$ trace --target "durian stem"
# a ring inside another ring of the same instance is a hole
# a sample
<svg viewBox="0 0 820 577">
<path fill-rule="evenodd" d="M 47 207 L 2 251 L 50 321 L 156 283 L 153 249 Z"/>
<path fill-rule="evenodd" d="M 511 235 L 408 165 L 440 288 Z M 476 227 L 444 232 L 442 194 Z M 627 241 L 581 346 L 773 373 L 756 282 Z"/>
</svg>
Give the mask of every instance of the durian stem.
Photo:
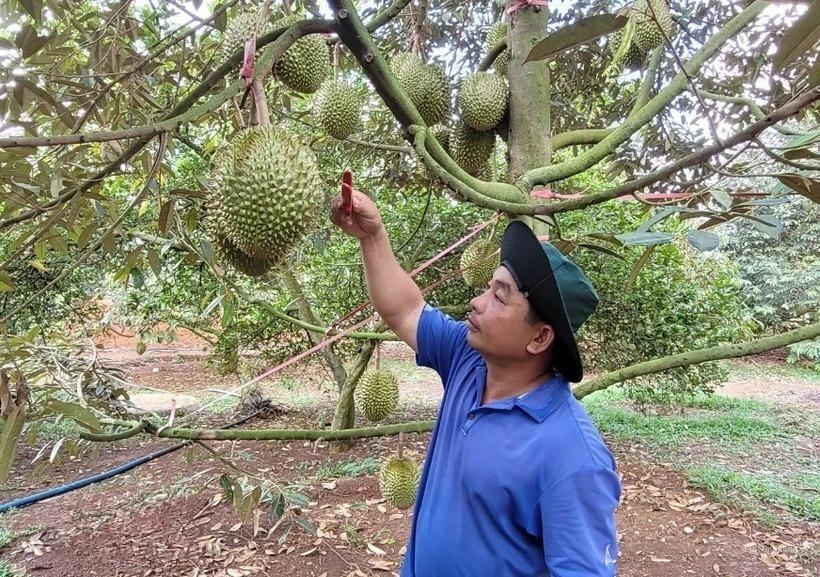
<svg viewBox="0 0 820 577">
<path fill-rule="evenodd" d="M 259 78 L 255 78 L 252 83 L 252 93 L 253 97 L 251 115 L 251 125 L 266 126 L 270 125 L 270 116 L 267 101 L 262 83 Z"/>
<path fill-rule="evenodd" d="M 377 340 L 375 348 L 375 368 L 376 372 L 381 370 L 381 363 L 380 346 L 381 342 Z"/>
<path fill-rule="evenodd" d="M 398 458 L 401 459 L 403 458 L 404 442 L 404 432 L 399 432 L 398 437 Z"/>
</svg>

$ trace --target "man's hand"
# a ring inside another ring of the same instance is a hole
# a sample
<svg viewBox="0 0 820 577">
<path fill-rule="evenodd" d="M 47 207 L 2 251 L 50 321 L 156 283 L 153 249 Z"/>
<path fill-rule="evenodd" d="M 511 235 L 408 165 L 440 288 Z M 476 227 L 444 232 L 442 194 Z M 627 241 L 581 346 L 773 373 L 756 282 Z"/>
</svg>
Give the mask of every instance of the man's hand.
<svg viewBox="0 0 820 577">
<path fill-rule="evenodd" d="M 347 234 L 356 238 L 361 239 L 378 233 L 384 226 L 379 212 L 372 200 L 366 195 L 354 190 L 352 194 L 352 211 L 347 215 L 342 208 L 343 200 L 340 195 L 332 201 L 331 221 L 338 226 Z"/>
</svg>

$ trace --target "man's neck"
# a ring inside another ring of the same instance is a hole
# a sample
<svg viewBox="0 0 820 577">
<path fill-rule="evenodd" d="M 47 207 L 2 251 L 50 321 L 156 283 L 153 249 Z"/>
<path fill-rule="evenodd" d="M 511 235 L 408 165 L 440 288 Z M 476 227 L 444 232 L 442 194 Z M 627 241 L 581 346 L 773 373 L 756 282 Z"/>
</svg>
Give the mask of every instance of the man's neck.
<svg viewBox="0 0 820 577">
<path fill-rule="evenodd" d="M 530 366 L 518 363 L 504 364 L 493 363 L 487 361 L 487 374 L 482 403 L 487 404 L 497 400 L 522 395 L 538 387 L 552 377 L 552 370 L 543 370 L 541 366 L 536 365 Z"/>
</svg>

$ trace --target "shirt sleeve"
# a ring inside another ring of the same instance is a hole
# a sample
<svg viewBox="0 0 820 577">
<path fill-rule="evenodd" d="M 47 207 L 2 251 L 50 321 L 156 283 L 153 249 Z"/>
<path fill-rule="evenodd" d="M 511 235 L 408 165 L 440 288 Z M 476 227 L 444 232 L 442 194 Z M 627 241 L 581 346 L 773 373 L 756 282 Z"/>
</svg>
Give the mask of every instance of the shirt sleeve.
<svg viewBox="0 0 820 577">
<path fill-rule="evenodd" d="M 445 386 L 454 359 L 460 356 L 467 345 L 466 338 L 467 329 L 464 323 L 455 320 L 430 305 L 426 304 L 420 316 L 417 332 L 417 342 L 418 350 L 416 361 L 418 365 L 432 368 L 440 375 Z"/>
<path fill-rule="evenodd" d="M 535 507 L 529 529 L 542 536 L 545 561 L 550 577 L 613 577 L 616 573 L 618 550 L 615 510 L 620 498 L 620 480 L 615 472 L 607 468 L 583 469 L 567 476 L 552 484 L 540 497 Z"/>
</svg>

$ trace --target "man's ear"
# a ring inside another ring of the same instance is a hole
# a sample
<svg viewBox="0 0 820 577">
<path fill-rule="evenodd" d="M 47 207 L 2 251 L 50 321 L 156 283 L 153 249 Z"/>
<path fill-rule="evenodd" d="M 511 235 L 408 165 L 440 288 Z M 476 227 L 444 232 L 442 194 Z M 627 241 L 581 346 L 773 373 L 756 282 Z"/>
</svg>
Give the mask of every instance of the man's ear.
<svg viewBox="0 0 820 577">
<path fill-rule="evenodd" d="M 549 349 L 555 340 L 555 333 L 551 324 L 539 323 L 536 328 L 537 331 L 531 339 L 527 346 L 527 351 L 535 355 L 540 354 Z"/>
</svg>

